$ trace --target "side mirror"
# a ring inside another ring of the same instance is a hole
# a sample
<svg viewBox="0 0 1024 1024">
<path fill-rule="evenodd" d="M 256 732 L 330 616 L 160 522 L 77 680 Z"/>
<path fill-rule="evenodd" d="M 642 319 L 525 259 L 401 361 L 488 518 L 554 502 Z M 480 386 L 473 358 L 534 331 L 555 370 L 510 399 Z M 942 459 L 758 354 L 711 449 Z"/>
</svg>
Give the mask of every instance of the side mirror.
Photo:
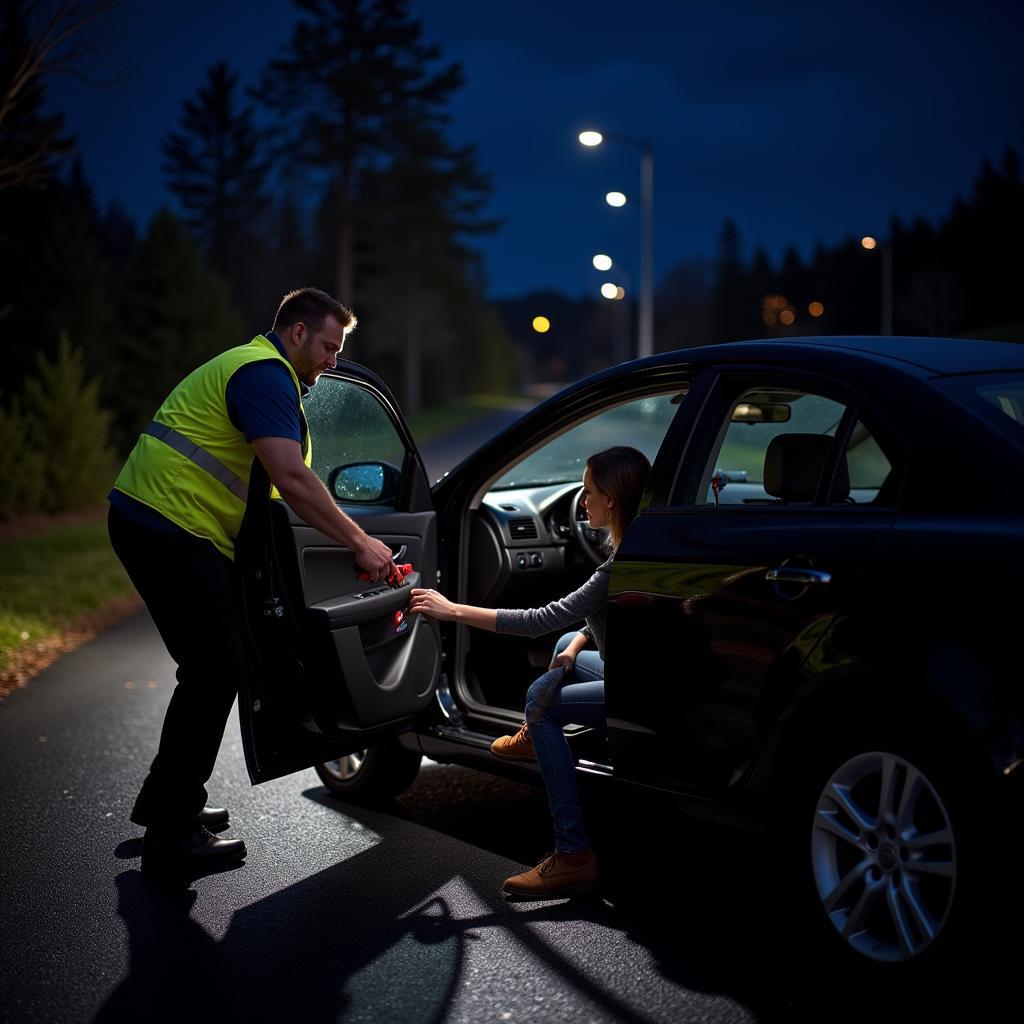
<svg viewBox="0 0 1024 1024">
<path fill-rule="evenodd" d="M 749 424 L 766 423 L 784 423 L 789 421 L 791 417 L 791 408 L 788 404 L 778 403 L 753 403 L 745 402 L 737 405 L 733 411 L 730 421 Z"/>
<path fill-rule="evenodd" d="M 393 503 L 397 497 L 401 475 L 399 470 L 390 464 L 375 462 L 349 464 L 334 468 L 328 476 L 328 489 L 337 500 L 349 503 L 370 503 L 379 504 Z"/>
</svg>

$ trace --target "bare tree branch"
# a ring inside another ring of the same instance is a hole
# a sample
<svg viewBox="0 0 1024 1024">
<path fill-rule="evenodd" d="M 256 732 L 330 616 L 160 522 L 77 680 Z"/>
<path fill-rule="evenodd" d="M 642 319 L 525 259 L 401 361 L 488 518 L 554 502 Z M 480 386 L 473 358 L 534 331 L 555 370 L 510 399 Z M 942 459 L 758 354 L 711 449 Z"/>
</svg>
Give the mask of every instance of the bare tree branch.
<svg viewBox="0 0 1024 1024">
<path fill-rule="evenodd" d="M 62 137 L 63 119 L 60 115 L 43 116 L 39 109 L 45 80 L 57 73 L 81 74 L 77 64 L 93 49 L 92 37 L 94 29 L 118 6 L 118 0 L 62 0 L 54 5 L 25 4 L 24 0 L 0 0 L 0 29 L 3 33 L 0 49 L 0 189 L 26 185 L 40 187 L 52 174 L 51 158 L 70 149 L 71 141 Z"/>
</svg>

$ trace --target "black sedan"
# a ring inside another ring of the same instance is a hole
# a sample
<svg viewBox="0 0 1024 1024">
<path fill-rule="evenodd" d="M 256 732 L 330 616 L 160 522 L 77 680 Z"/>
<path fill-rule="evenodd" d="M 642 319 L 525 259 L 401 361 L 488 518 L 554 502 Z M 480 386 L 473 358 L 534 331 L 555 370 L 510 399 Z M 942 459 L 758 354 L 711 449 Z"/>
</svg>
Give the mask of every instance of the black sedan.
<svg viewBox="0 0 1024 1024">
<path fill-rule="evenodd" d="M 509 770 L 488 753 L 493 738 L 519 727 L 527 685 L 548 663 L 552 638 L 522 639 L 405 617 L 409 586 L 436 586 L 456 601 L 495 607 L 536 607 L 578 586 L 604 556 L 579 504 L 585 457 L 614 443 L 638 446 L 654 463 L 649 490 L 614 559 L 607 635 L 606 732 L 569 728 L 580 771 L 620 786 L 642 787 L 693 813 L 770 830 L 809 912 L 808 925 L 854 963 L 907 967 L 940 956 L 996 898 L 1019 826 L 1024 755 L 1024 700 L 1017 637 L 1024 523 L 1024 347 L 990 342 L 905 338 L 812 338 L 685 349 L 618 366 L 571 386 L 531 411 L 430 488 L 411 437 L 384 383 L 351 362 L 322 377 L 307 405 L 316 469 L 343 508 L 414 570 L 401 588 L 358 580 L 351 554 L 301 522 L 279 501 L 249 507 L 239 546 L 250 658 L 240 706 L 248 769 L 255 784 L 314 764 L 332 792 L 354 800 L 394 795 L 413 782 L 421 755 L 488 771 Z"/>
</svg>

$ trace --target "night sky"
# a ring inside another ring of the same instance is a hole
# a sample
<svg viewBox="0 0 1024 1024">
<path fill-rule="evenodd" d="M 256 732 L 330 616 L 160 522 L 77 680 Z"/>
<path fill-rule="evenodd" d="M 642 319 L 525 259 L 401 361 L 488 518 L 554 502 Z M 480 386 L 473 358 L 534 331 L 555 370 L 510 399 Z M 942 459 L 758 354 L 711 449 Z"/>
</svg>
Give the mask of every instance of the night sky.
<svg viewBox="0 0 1024 1024">
<path fill-rule="evenodd" d="M 576 142 L 577 131 L 591 127 L 652 140 L 655 153 L 655 265 L 658 278 L 682 259 L 714 259 L 723 218 L 735 219 L 748 254 L 760 243 L 776 258 L 792 242 L 807 256 L 816 242 L 836 243 L 847 235 L 886 234 L 889 216 L 940 218 L 958 193 L 966 195 L 984 157 L 998 160 L 1008 144 L 1024 153 L 1024 2 L 661 2 L 418 0 L 411 8 L 446 59 L 462 61 L 468 82 L 452 103 L 452 139 L 474 143 L 495 190 L 486 214 L 504 220 L 500 232 L 481 243 L 491 297 L 506 297 L 545 287 L 594 295 L 604 277 L 589 265 L 594 252 L 608 252 L 639 279 L 640 220 L 638 202 L 612 210 L 602 197 L 613 188 L 639 199 L 639 152 L 619 143 L 587 151 Z M 214 61 L 224 58 L 248 85 L 291 34 L 294 12 L 287 1 L 126 0 L 107 30 L 108 42 L 89 68 L 92 79 L 114 79 L 112 86 L 56 78 L 49 87 L 52 106 L 65 111 L 101 205 L 115 198 L 142 224 L 166 201 L 159 148 Z"/>
</svg>

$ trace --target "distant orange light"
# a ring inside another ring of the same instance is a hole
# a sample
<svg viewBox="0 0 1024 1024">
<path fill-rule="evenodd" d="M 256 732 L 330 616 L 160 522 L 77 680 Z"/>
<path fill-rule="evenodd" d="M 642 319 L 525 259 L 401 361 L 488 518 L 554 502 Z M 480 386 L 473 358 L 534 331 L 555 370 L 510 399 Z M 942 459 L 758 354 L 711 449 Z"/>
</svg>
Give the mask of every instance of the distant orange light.
<svg viewBox="0 0 1024 1024">
<path fill-rule="evenodd" d="M 813 317 L 819 317 L 823 315 L 824 311 L 824 307 L 822 303 L 818 301 L 814 301 L 809 304 L 808 309 L 809 314 Z"/>
<path fill-rule="evenodd" d="M 861 246 L 867 250 L 872 250 L 876 248 L 878 243 L 877 243 L 876 239 L 870 236 L 866 236 L 861 239 Z"/>
<path fill-rule="evenodd" d="M 764 323 L 769 326 L 775 324 L 777 317 L 776 313 L 770 309 L 766 309 L 763 313 L 762 318 Z"/>
<path fill-rule="evenodd" d="M 788 326 L 794 323 L 795 319 L 795 316 L 792 310 L 788 309 L 784 309 L 779 315 L 779 320 L 783 325 Z"/>
<path fill-rule="evenodd" d="M 551 325 L 549 319 L 543 316 L 536 316 L 532 322 L 532 326 L 535 331 L 539 333 L 545 333 L 549 331 Z"/>
</svg>

